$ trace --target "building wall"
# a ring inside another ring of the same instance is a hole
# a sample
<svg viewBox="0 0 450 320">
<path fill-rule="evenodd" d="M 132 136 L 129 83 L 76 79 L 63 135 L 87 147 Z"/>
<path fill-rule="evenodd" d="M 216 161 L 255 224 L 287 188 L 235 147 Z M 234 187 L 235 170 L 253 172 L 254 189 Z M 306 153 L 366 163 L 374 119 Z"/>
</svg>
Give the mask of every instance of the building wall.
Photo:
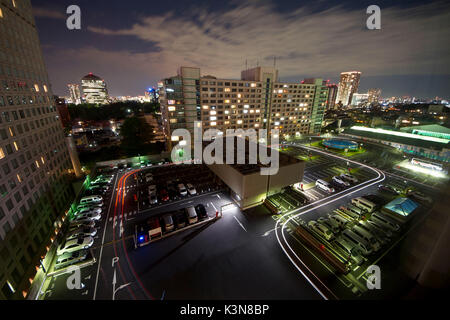
<svg viewBox="0 0 450 320">
<path fill-rule="evenodd" d="M 302 160 L 301 162 L 294 163 L 289 165 L 281 166 L 278 171 L 277 175 L 269 176 L 269 194 L 275 194 L 280 192 L 285 187 L 302 181 L 303 180 L 305 164 Z"/>
<path fill-rule="evenodd" d="M 30 283 L 29 279 L 33 278 L 41 256 L 45 254 L 55 229 L 55 221 L 62 215 L 73 196 L 73 191 L 66 177 L 71 165 L 61 125 L 58 119 L 51 89 L 41 51 L 40 44 L 29 0 L 0 0 L 0 178 L 0 299 L 23 298 L 23 292 L 27 293 Z M 14 289 L 15 293 L 9 288 L 8 282 Z"/>
<path fill-rule="evenodd" d="M 319 133 L 321 128 L 325 106 L 328 96 L 328 89 L 321 79 L 312 79 L 312 83 L 282 83 L 276 82 L 279 72 L 272 68 L 259 67 L 241 72 L 244 80 L 218 79 L 210 76 L 197 78 L 200 74 L 200 68 L 186 68 L 195 70 L 195 74 L 191 76 L 183 76 L 182 71 L 178 76 L 162 80 L 160 84 L 162 120 L 166 133 L 170 137 L 172 132 L 177 128 L 185 128 L 192 132 L 195 116 L 202 121 L 203 131 L 210 129 L 216 129 L 225 133 L 227 129 L 257 129 L 267 128 L 270 132 L 275 129 L 279 130 L 282 138 L 300 134 Z M 194 87 L 194 82 L 188 83 L 187 79 L 199 80 L 195 92 L 198 96 L 197 104 L 194 104 L 193 93 L 187 94 L 187 90 Z M 181 71 L 187 69 L 182 67 Z M 194 106 L 198 109 L 193 110 Z"/>
</svg>

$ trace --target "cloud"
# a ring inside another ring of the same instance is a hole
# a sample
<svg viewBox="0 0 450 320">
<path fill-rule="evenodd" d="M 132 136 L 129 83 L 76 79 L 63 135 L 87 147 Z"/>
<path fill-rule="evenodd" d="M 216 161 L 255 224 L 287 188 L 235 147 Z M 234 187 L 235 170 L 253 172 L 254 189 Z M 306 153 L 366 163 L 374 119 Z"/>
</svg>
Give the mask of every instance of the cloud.
<svg viewBox="0 0 450 320">
<path fill-rule="evenodd" d="M 251 1 L 238 3 L 234 7 L 219 12 L 199 7 L 180 15 L 170 11 L 165 14 L 143 17 L 129 29 L 112 30 L 98 26 L 91 26 L 87 29 L 101 37 L 129 36 L 150 43 L 158 49 L 147 52 L 108 51 L 90 47 L 76 49 L 56 48 L 50 54 L 52 63 L 58 60 L 71 61 L 72 66 L 90 66 L 99 73 L 107 80 L 114 79 L 112 87 L 128 89 L 140 83 L 154 81 L 174 75 L 179 66 L 199 66 L 203 75 L 210 74 L 224 78 L 239 78 L 247 59 L 249 68 L 258 65 L 273 65 L 273 57 L 277 56 L 277 67 L 282 80 L 301 80 L 305 77 L 337 77 L 341 71 L 358 70 L 368 77 L 407 75 L 450 74 L 450 47 L 447 42 L 450 37 L 450 11 L 444 2 L 423 4 L 407 8 L 393 7 L 381 8 L 381 30 L 367 30 L 365 26 L 367 17 L 366 8 L 351 11 L 338 6 L 315 12 L 304 6 L 290 12 L 278 12 L 269 1 Z M 121 90 L 115 94 L 127 94 Z M 63 66 L 64 61 L 54 67 Z"/>
<path fill-rule="evenodd" d="M 67 19 L 67 16 L 66 16 L 64 11 L 62 11 L 54 9 L 38 7 L 33 7 L 33 13 L 35 17 L 39 18 L 43 18 L 58 19 L 63 20 Z"/>
<path fill-rule="evenodd" d="M 153 16 L 144 18 L 130 29 L 118 30 L 90 27 L 90 31 L 107 36 L 122 35 L 133 36 L 156 44 L 160 50 L 147 54 L 150 61 L 157 61 L 162 69 L 173 70 L 178 66 L 184 64 L 200 66 L 205 74 L 210 73 L 226 77 L 237 77 L 247 58 L 250 65 L 255 65 L 257 60 L 261 66 L 271 64 L 276 55 L 281 76 L 288 77 L 303 74 L 313 75 L 330 74 L 352 69 L 357 69 L 368 75 L 438 73 L 450 73 L 449 65 L 450 47 L 444 41 L 450 37 L 450 12 L 446 10 L 438 10 L 442 3 L 427 4 L 405 9 L 394 7 L 382 9 L 382 29 L 370 31 L 365 28 L 366 15 L 365 8 L 358 10 L 346 10 L 340 7 L 336 7 L 319 12 L 310 12 L 305 6 L 289 13 L 278 13 L 269 2 L 245 2 L 225 12 L 210 12 L 196 8 L 195 13 L 178 16 L 171 12 L 161 16 Z"/>
</svg>

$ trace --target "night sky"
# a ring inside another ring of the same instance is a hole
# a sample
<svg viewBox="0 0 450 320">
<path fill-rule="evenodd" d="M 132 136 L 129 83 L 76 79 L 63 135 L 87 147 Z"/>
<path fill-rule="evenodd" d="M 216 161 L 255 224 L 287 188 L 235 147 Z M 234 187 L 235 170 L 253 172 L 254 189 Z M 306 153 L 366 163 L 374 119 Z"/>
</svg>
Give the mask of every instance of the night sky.
<svg viewBox="0 0 450 320">
<path fill-rule="evenodd" d="M 224 1 L 200 0 L 196 1 L 108 0 L 31 0 L 48 70 L 54 93 L 58 95 L 68 95 L 67 83 L 80 83 L 81 77 L 91 72 L 105 79 L 111 96 L 130 95 L 142 95 L 147 87 L 154 86 L 162 78 L 175 75 L 179 66 L 199 66 L 203 75 L 212 75 L 223 78 L 239 78 L 247 58 L 249 68 L 258 65 L 272 66 L 275 55 L 281 81 L 298 81 L 310 77 L 321 77 L 338 83 L 339 72 L 357 70 L 362 72 L 359 93 L 365 93 L 370 87 L 382 88 L 382 96 L 450 97 L 450 5 L 448 1 L 437 2 L 425 1 L 287 1 Z M 66 8 L 72 4 L 80 5 L 82 13 L 82 30 L 68 30 L 66 26 Z M 366 7 L 376 3 L 381 9 L 381 30 L 366 30 Z"/>
</svg>

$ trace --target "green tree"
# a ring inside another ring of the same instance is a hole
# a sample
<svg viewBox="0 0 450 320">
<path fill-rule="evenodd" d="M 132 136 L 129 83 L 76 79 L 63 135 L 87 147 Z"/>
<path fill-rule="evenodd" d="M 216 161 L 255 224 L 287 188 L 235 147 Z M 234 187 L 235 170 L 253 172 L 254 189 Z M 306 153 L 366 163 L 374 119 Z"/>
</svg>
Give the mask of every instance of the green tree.
<svg viewBox="0 0 450 320">
<path fill-rule="evenodd" d="M 154 136 L 152 126 L 147 123 L 144 118 L 140 117 L 134 116 L 125 120 L 121 128 L 120 132 L 122 137 L 121 148 L 125 151 L 128 156 L 134 156 L 138 154 L 143 154 L 148 149 L 148 145 Z"/>
</svg>

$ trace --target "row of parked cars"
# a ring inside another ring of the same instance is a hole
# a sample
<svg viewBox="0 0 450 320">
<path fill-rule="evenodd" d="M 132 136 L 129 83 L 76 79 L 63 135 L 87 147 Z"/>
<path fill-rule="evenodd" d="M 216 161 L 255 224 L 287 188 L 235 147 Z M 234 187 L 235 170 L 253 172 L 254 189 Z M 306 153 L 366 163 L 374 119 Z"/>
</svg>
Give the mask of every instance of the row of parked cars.
<svg viewBox="0 0 450 320">
<path fill-rule="evenodd" d="M 337 190 L 341 190 L 351 186 L 352 184 L 356 184 L 358 183 L 358 179 L 352 175 L 344 173 L 343 173 L 338 176 L 333 176 L 330 183 L 327 182 L 319 178 L 316 182 L 316 186 L 320 189 L 329 193 L 333 193 Z"/>
<path fill-rule="evenodd" d="M 137 227 L 137 236 L 138 244 L 141 245 L 145 244 L 152 240 L 156 239 L 162 236 L 163 234 L 171 232 L 177 229 L 181 229 L 189 225 L 191 225 L 208 218 L 207 210 L 203 204 L 200 204 L 188 207 L 172 213 L 165 214 L 159 217 L 152 217 L 147 220 L 145 225 L 141 225 Z"/>
<path fill-rule="evenodd" d="M 57 258 L 55 264 L 55 270 L 57 270 L 86 260 L 89 254 L 88 249 L 93 245 L 97 230 L 95 226 L 96 222 L 101 219 L 103 208 L 103 197 L 97 193 L 108 191 L 113 179 L 113 175 L 101 175 L 91 182 L 89 189 L 85 191 L 83 199 L 82 197 L 70 222 L 67 232 L 64 239 L 59 245 L 57 249 Z M 93 191 L 97 194 L 92 194 Z"/>
<path fill-rule="evenodd" d="M 366 257 L 378 251 L 385 245 L 389 243 L 394 233 L 400 230 L 398 223 L 385 214 L 376 210 L 379 205 L 364 197 L 358 197 L 351 200 L 351 203 L 342 206 L 327 217 L 322 217 L 315 221 L 310 221 L 308 224 L 309 229 L 319 236 L 320 240 L 328 242 L 334 250 L 342 256 L 346 256 L 352 259 L 353 263 L 359 264 L 366 260 Z"/>
</svg>

